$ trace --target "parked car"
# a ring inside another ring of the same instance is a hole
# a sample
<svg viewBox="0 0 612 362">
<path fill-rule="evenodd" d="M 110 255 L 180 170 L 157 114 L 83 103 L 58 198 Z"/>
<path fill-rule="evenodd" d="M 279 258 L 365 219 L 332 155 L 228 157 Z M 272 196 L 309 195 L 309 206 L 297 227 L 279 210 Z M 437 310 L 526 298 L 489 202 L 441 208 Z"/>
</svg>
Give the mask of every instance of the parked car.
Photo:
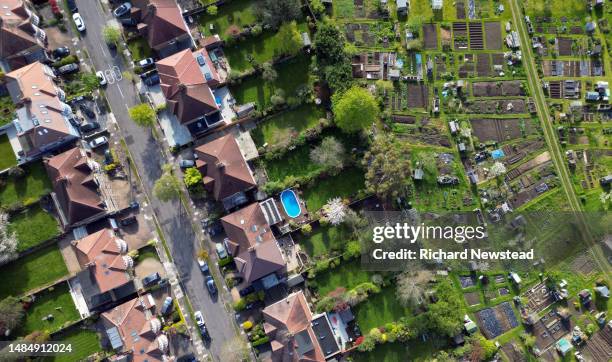
<svg viewBox="0 0 612 362">
<path fill-rule="evenodd" d="M 106 149 L 104 153 L 104 162 L 106 165 L 114 163 L 114 158 L 110 149 Z"/>
<path fill-rule="evenodd" d="M 198 310 L 199 311 L 194 312 L 194 318 L 199 329 L 201 335 L 205 338 L 209 338 L 209 336 L 204 320 L 202 313 Z"/>
<path fill-rule="evenodd" d="M 208 227 L 208 232 L 211 237 L 221 233 L 223 231 L 223 227 L 221 223 L 218 221 L 214 221 L 216 222 L 212 222 Z"/>
<path fill-rule="evenodd" d="M 239 293 L 240 296 L 243 297 L 254 292 L 254 287 L 250 285 L 251 286 L 249 286 L 245 288 L 240 290 Z"/>
<path fill-rule="evenodd" d="M 78 13 L 74 13 L 72 17 L 78 31 L 81 32 L 83 32 L 87 29 L 86 28 L 84 21 L 79 13 L 77 12 Z"/>
<path fill-rule="evenodd" d="M 150 77 L 154 75 L 158 74 L 158 71 L 155 69 L 145 72 L 141 73 L 140 76 L 143 79 Z"/>
<path fill-rule="evenodd" d="M 101 71 L 97 71 L 96 73 L 96 77 L 98 78 L 100 86 L 104 86 L 107 84 L 107 80 L 104 74 L 105 73 Z"/>
<path fill-rule="evenodd" d="M 130 18 L 122 18 L 118 20 L 120 21 L 120 23 L 125 27 L 133 27 L 137 26 L 138 22 L 136 19 Z"/>
<path fill-rule="evenodd" d="M 157 73 L 145 79 L 144 78 L 144 82 L 147 86 L 151 86 L 156 85 L 160 83 L 160 78 L 158 74 Z"/>
<path fill-rule="evenodd" d="M 80 128 L 81 133 L 87 133 L 96 130 L 100 128 L 100 124 L 98 122 L 92 121 L 93 122 L 86 123 L 81 125 Z"/>
<path fill-rule="evenodd" d="M 131 3 L 127 2 L 124 2 L 124 3 L 117 7 L 113 12 L 114 16 L 118 18 L 123 16 L 129 13 L 132 7 Z"/>
<path fill-rule="evenodd" d="M 224 259 L 227 258 L 228 255 L 226 249 L 222 243 L 216 243 L 215 246 L 216 251 L 220 259 Z"/>
<path fill-rule="evenodd" d="M 139 203 L 137 201 L 133 201 L 129 204 L 129 208 L 133 210 L 136 210 L 140 208 Z"/>
<path fill-rule="evenodd" d="M 79 64 L 77 63 L 71 63 L 57 68 L 57 74 L 60 75 L 65 75 L 73 73 L 78 71 L 79 69 Z"/>
<path fill-rule="evenodd" d="M 78 8 L 76 4 L 76 0 L 67 0 L 67 6 L 70 12 L 73 13 L 77 12 L 78 10 Z"/>
<path fill-rule="evenodd" d="M 143 278 L 142 281 L 144 287 L 148 287 L 153 285 L 159 283 L 161 279 L 160 275 L 158 272 L 154 272 L 154 273 L 148 275 Z"/>
<path fill-rule="evenodd" d="M 180 168 L 185 169 L 189 168 L 194 167 L 195 163 L 195 161 L 194 160 L 182 159 L 179 162 L 179 164 Z"/>
<path fill-rule="evenodd" d="M 79 109 L 89 118 L 95 118 L 95 112 L 83 104 L 79 104 Z"/>
<path fill-rule="evenodd" d="M 137 62 L 136 65 L 144 69 L 146 69 L 152 66 L 154 66 L 155 62 L 154 62 L 153 58 L 146 58 Z"/>
<path fill-rule="evenodd" d="M 120 220 L 120 224 L 123 226 L 127 226 L 137 222 L 137 218 L 135 215 L 131 215 L 127 217 Z"/>
<path fill-rule="evenodd" d="M 55 58 L 60 59 L 70 55 L 71 52 L 69 48 L 64 46 L 65 47 L 60 47 L 53 50 L 52 52 L 52 56 Z"/>
<path fill-rule="evenodd" d="M 202 273 L 208 273 L 209 271 L 209 267 L 206 261 L 199 258 L 198 257 L 197 261 L 200 269 Z"/>
<path fill-rule="evenodd" d="M 206 285 L 208 290 L 211 295 L 215 295 L 217 292 L 217 288 L 213 279 L 212 276 L 207 276 L 206 281 Z"/>
<path fill-rule="evenodd" d="M 101 136 L 89 142 L 89 144 L 90 148 L 94 149 L 108 143 L 108 140 L 106 136 Z"/>
<path fill-rule="evenodd" d="M 74 116 L 74 117 L 69 118 L 69 123 L 76 128 L 80 128 L 81 121 L 78 117 Z"/>
<path fill-rule="evenodd" d="M 167 314 L 171 311 L 172 307 L 173 301 L 172 297 L 168 296 L 164 301 L 160 311 L 162 315 L 166 315 Z"/>
</svg>

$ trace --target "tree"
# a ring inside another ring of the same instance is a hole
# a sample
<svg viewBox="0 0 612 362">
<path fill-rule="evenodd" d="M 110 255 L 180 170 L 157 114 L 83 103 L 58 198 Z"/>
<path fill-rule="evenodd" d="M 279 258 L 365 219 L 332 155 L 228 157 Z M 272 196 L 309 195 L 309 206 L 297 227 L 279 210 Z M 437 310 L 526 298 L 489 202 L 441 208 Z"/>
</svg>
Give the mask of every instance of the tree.
<svg viewBox="0 0 612 362">
<path fill-rule="evenodd" d="M 287 55 L 294 55 L 300 52 L 303 46 L 301 34 L 298 30 L 297 25 L 295 21 L 291 21 L 291 22 L 283 24 L 278 31 L 277 35 L 278 39 L 278 50 L 280 54 Z"/>
<path fill-rule="evenodd" d="M 212 16 L 217 15 L 218 11 L 218 7 L 215 5 L 209 5 L 206 10 L 207 14 Z"/>
<path fill-rule="evenodd" d="M 276 70 L 275 70 L 270 62 L 267 62 L 262 65 L 262 79 L 267 82 L 271 83 L 275 81 L 278 77 L 278 74 Z"/>
<path fill-rule="evenodd" d="M 107 44 L 118 44 L 118 43 L 121 38 L 121 32 L 119 28 L 115 26 L 112 25 L 108 25 L 103 28 L 103 36 Z"/>
<path fill-rule="evenodd" d="M 323 14 L 325 11 L 325 6 L 321 0 L 310 0 L 309 3 L 310 3 L 310 7 L 316 16 Z"/>
<path fill-rule="evenodd" d="M 171 165 L 168 164 L 163 166 L 163 172 L 159 179 L 154 183 L 153 192 L 158 199 L 162 201 L 168 201 L 176 198 L 179 196 L 181 189 L 180 183 L 178 179 L 174 174 Z"/>
<path fill-rule="evenodd" d="M 397 196 L 410 179 L 410 163 L 405 155 L 409 152 L 403 143 L 396 142 L 394 136 L 387 136 L 383 134 L 378 134 L 369 149 L 364 156 L 362 162 L 366 170 L 365 178 L 365 182 L 367 190 L 384 198 Z"/>
<path fill-rule="evenodd" d="M 342 62 L 346 56 L 344 49 L 345 45 L 345 39 L 342 32 L 340 30 L 333 22 L 328 20 L 318 25 L 313 42 L 313 46 L 320 66 L 334 65 L 334 64 Z"/>
<path fill-rule="evenodd" d="M 346 132 L 356 132 L 370 126 L 379 118 L 380 112 L 379 106 L 375 99 L 369 91 L 359 86 L 353 86 L 345 92 L 341 94 L 335 94 L 332 100 L 333 104 L 332 108 L 337 126 Z"/>
<path fill-rule="evenodd" d="M 419 316 L 423 325 L 428 331 L 441 335 L 451 337 L 457 334 L 463 328 L 463 319 L 464 311 L 461 296 L 458 295 L 455 289 L 447 279 L 443 279 L 437 284 L 436 291 L 437 302 L 429 305 L 428 311 Z"/>
<path fill-rule="evenodd" d="M 414 308 L 420 305 L 425 301 L 424 294 L 424 289 L 414 273 L 405 272 L 397 276 L 396 296 L 402 306 Z"/>
<path fill-rule="evenodd" d="M 142 127 L 153 127 L 155 123 L 156 117 L 155 110 L 145 103 L 143 103 L 133 107 L 129 109 L 129 115 L 132 120 L 138 125 Z"/>
<path fill-rule="evenodd" d="M 334 65 L 324 66 L 322 76 L 325 80 L 330 88 L 335 92 L 343 92 L 350 88 L 353 84 L 354 80 L 352 76 L 352 69 L 351 65 L 348 61 L 346 57 L 346 61 L 340 62 Z"/>
<path fill-rule="evenodd" d="M 313 162 L 322 166 L 327 169 L 331 170 L 332 174 L 336 174 L 343 168 L 346 158 L 346 153 L 343 144 L 334 137 L 330 136 L 323 139 L 320 145 L 312 149 L 310 153 L 310 158 Z"/>
<path fill-rule="evenodd" d="M 254 10 L 254 14 L 259 21 L 272 28 L 276 29 L 284 22 L 298 19 L 302 16 L 300 0 L 286 0 L 282 1 L 274 0 L 263 0 L 258 2 L 258 3 Z"/>
<path fill-rule="evenodd" d="M 330 224 L 336 226 L 342 223 L 346 214 L 346 205 L 342 201 L 342 199 L 338 197 L 339 198 L 334 198 L 329 200 L 322 208 L 322 212 L 327 220 L 328 220 Z"/>
<path fill-rule="evenodd" d="M 17 298 L 10 296 L 0 301 L 0 325 L 9 330 L 13 330 L 19 327 L 22 323 L 25 312 L 22 306 Z"/>
<path fill-rule="evenodd" d="M 187 187 L 191 188 L 202 183 L 203 178 L 201 174 L 197 168 L 193 167 L 186 169 L 184 175 L 184 181 Z"/>
<path fill-rule="evenodd" d="M 16 236 L 15 232 L 9 232 L 8 228 L 9 224 L 8 214 L 0 211 L 0 266 L 13 260 L 17 257 L 17 250 L 18 240 Z"/>
<path fill-rule="evenodd" d="M 494 163 L 494 164 L 490 169 L 490 173 L 493 177 L 497 177 L 501 176 L 506 173 L 506 168 L 504 164 L 498 161 Z"/>
<path fill-rule="evenodd" d="M 245 361 L 249 359 L 249 348 L 245 340 L 240 336 L 236 336 L 231 339 L 226 341 L 223 345 L 221 355 L 224 356 L 224 360 L 231 362 L 240 362 Z"/>
</svg>

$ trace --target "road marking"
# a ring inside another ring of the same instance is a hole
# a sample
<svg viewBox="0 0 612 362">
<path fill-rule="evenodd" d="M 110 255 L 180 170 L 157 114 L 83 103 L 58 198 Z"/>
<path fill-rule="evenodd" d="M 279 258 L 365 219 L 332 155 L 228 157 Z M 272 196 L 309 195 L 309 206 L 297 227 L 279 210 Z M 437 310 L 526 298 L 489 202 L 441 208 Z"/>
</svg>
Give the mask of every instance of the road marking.
<svg viewBox="0 0 612 362">
<path fill-rule="evenodd" d="M 105 77 L 106 77 L 108 84 L 114 84 L 116 80 L 115 77 L 114 73 L 111 69 L 108 69 L 104 70 Z"/>
<path fill-rule="evenodd" d="M 103 54 L 106 56 L 107 56 L 106 52 L 104 48 L 105 46 L 104 47 L 103 43 L 101 43 L 99 44 Z"/>
<path fill-rule="evenodd" d="M 118 84 L 118 90 L 121 95 L 122 98 L 125 98 L 122 91 L 120 86 Z M 127 108 L 127 105 L 126 106 Z"/>
<path fill-rule="evenodd" d="M 116 77 L 118 82 L 122 80 L 123 78 L 122 72 L 121 71 L 119 67 L 115 65 L 115 66 L 112 67 L 112 71 L 115 73 L 115 77 Z"/>
</svg>

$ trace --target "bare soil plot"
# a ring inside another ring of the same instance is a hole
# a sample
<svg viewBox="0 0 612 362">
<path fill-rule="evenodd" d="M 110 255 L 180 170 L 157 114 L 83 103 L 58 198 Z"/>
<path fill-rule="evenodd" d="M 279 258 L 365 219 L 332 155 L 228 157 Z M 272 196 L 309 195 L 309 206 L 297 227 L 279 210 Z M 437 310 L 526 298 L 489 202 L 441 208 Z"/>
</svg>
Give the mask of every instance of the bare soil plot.
<svg viewBox="0 0 612 362">
<path fill-rule="evenodd" d="M 541 282 L 531 288 L 524 293 L 523 292 L 523 297 L 527 298 L 528 302 L 526 308 L 527 306 L 529 313 L 538 313 L 545 309 L 550 305 L 555 302 L 555 299 L 552 292 L 546 287 L 545 283 Z"/>
<path fill-rule="evenodd" d="M 466 18 L 465 3 L 461 0 L 457 0 L 456 3 L 456 15 L 457 19 L 464 19 Z"/>
<path fill-rule="evenodd" d="M 464 298 L 468 306 L 474 306 L 480 304 L 480 293 L 476 291 L 474 292 L 469 292 L 464 294 Z"/>
<path fill-rule="evenodd" d="M 533 327 L 533 333 L 536 338 L 536 345 L 540 350 L 544 350 L 553 345 L 558 340 L 565 335 L 570 332 L 572 327 L 570 323 L 561 320 L 561 318 L 557 315 L 556 311 L 550 311 L 543 315 L 540 319 Z"/>
<path fill-rule="evenodd" d="M 476 312 L 476 321 L 482 333 L 489 339 L 495 338 L 500 335 L 518 326 L 518 321 L 513 310 L 508 302 L 504 302 L 494 307 L 484 309 Z"/>
<path fill-rule="evenodd" d="M 492 59 L 492 63 L 494 66 L 497 65 L 501 65 L 503 66 L 505 62 L 504 59 L 504 55 L 500 53 L 496 53 L 491 55 Z"/>
<path fill-rule="evenodd" d="M 502 39 L 501 26 L 499 22 L 485 22 L 486 49 L 491 50 L 498 50 L 502 49 Z"/>
<path fill-rule="evenodd" d="M 413 108 L 426 108 L 428 103 L 428 94 L 429 90 L 427 85 L 420 83 L 409 83 L 407 87 L 407 99 L 408 107 Z"/>
<path fill-rule="evenodd" d="M 460 276 L 459 279 L 460 283 L 462 288 L 467 288 L 476 285 L 476 280 L 474 277 L 467 275 L 465 276 Z"/>
<path fill-rule="evenodd" d="M 453 25 L 453 30 L 454 46 L 455 50 L 463 49 L 467 49 L 468 44 L 467 39 L 467 23 L 461 22 L 454 22 Z"/>
<path fill-rule="evenodd" d="M 570 34 L 574 34 L 576 35 L 580 34 L 584 34 L 584 29 L 582 27 L 578 26 L 573 26 L 570 30 Z"/>
<path fill-rule="evenodd" d="M 460 78 L 465 78 L 473 76 L 475 72 L 475 66 L 474 62 L 470 61 L 463 63 L 458 69 L 458 74 Z"/>
<path fill-rule="evenodd" d="M 438 80 L 442 79 L 442 75 L 446 72 L 446 64 L 442 57 L 438 57 L 435 63 L 436 69 L 435 73 Z"/>
<path fill-rule="evenodd" d="M 570 38 L 559 37 L 557 40 L 558 54 L 561 56 L 570 56 L 573 54 L 572 50 L 572 46 L 574 42 L 574 40 Z"/>
<path fill-rule="evenodd" d="M 521 81 L 516 80 L 514 81 L 484 82 L 474 82 L 472 86 L 472 95 L 475 97 L 490 97 L 513 96 L 524 96 L 525 93 L 521 86 Z"/>
<path fill-rule="evenodd" d="M 527 109 L 525 99 L 515 99 L 493 100 L 482 100 L 478 99 L 473 101 L 465 103 L 464 104 L 467 113 L 478 114 L 524 114 Z"/>
<path fill-rule="evenodd" d="M 522 137 L 521 127 L 522 121 L 521 119 L 497 119 L 478 118 L 470 120 L 474 136 L 476 136 L 480 142 L 485 142 L 489 141 L 502 142 Z"/>
<path fill-rule="evenodd" d="M 469 37 L 470 49 L 475 50 L 480 50 L 484 49 L 483 26 L 481 22 L 470 22 L 469 25 Z"/>
<path fill-rule="evenodd" d="M 589 252 L 587 251 L 578 256 L 573 260 L 571 265 L 571 269 L 576 272 L 585 275 L 589 275 L 598 269 L 597 268 Z"/>
<path fill-rule="evenodd" d="M 440 30 L 441 44 L 443 47 L 446 46 L 451 46 L 451 42 L 452 36 L 450 28 L 446 29 L 443 27 L 441 27 Z"/>
<path fill-rule="evenodd" d="M 534 168 L 544 164 L 551 161 L 550 155 L 547 151 L 542 153 L 534 158 L 528 161 L 509 171 L 506 176 L 506 179 L 510 181 L 519 177 L 523 174 L 529 171 Z"/>
<path fill-rule="evenodd" d="M 437 44 L 437 33 L 436 24 L 424 24 L 423 26 L 424 44 L 425 49 L 437 49 L 438 45 Z"/>
<path fill-rule="evenodd" d="M 489 54 L 478 53 L 476 57 L 477 61 L 476 66 L 477 75 L 480 77 L 486 77 L 492 75 L 492 71 L 490 58 Z"/>
<path fill-rule="evenodd" d="M 522 349 L 518 344 L 512 341 L 503 345 L 501 349 L 506 356 L 510 362 L 526 362 L 527 360 Z"/>
<path fill-rule="evenodd" d="M 408 124 L 415 124 L 416 122 L 416 118 L 415 116 L 399 115 L 392 115 L 392 120 L 397 123 Z"/>
<path fill-rule="evenodd" d="M 485 295 L 488 300 L 492 300 L 498 297 L 499 295 L 497 291 L 498 290 L 487 290 L 485 293 Z"/>
<path fill-rule="evenodd" d="M 612 327 L 608 324 L 601 330 L 596 333 L 587 341 L 585 346 L 582 350 L 586 357 L 588 361 L 599 362 L 607 362 L 612 360 Z"/>
</svg>

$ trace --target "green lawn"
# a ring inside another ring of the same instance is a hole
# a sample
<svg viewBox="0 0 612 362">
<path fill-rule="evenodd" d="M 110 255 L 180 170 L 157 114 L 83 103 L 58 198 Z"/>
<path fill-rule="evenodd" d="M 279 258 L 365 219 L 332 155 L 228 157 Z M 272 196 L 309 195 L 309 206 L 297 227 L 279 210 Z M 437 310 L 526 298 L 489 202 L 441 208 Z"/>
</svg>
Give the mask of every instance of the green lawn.
<svg viewBox="0 0 612 362">
<path fill-rule="evenodd" d="M 140 37 L 135 39 L 134 39 L 127 42 L 127 46 L 132 56 L 132 61 L 138 61 L 153 56 L 153 51 L 149 46 L 145 38 Z"/>
<path fill-rule="evenodd" d="M 35 288 L 48 284 L 65 276 L 68 272 L 62 256 L 59 249 L 55 244 L 47 247 L 0 267 L 0 273 L 4 281 L 0 286 L 0 299 L 10 295 L 19 296 Z"/>
<path fill-rule="evenodd" d="M 323 167 L 310 161 L 310 150 L 311 148 L 309 144 L 305 144 L 287 153 L 282 157 L 277 159 L 265 161 L 265 167 L 270 181 L 282 181 L 288 176 L 303 176 L 313 172 L 319 172 Z"/>
<path fill-rule="evenodd" d="M 388 343 L 381 345 L 377 345 L 373 351 L 364 353 L 356 352 L 351 354 L 355 362 L 393 362 L 416 361 L 431 361 L 434 354 L 441 349 L 441 348 L 434 345 L 431 339 L 426 342 L 416 339 L 404 344 L 398 342 L 394 343 Z M 364 330 L 361 332 L 365 333 L 368 331 Z"/>
<path fill-rule="evenodd" d="M 524 0 L 523 4 L 526 14 L 530 16 L 543 16 L 550 17 L 557 20 L 562 17 L 579 18 L 582 20 L 587 14 L 585 1 L 579 0 Z"/>
<path fill-rule="evenodd" d="M 342 171 L 340 174 L 316 182 L 314 186 L 304 190 L 302 195 L 306 202 L 307 208 L 310 212 L 314 212 L 320 209 L 330 199 L 337 197 L 345 198 L 351 196 L 365 187 L 364 182 L 364 173 L 360 168 L 352 167 Z"/>
<path fill-rule="evenodd" d="M 318 287 L 318 291 L 321 296 L 323 296 L 339 287 L 346 288 L 347 290 L 353 288 L 359 284 L 370 281 L 371 274 L 363 270 L 359 260 L 346 263 L 320 274 L 317 274 L 316 279 Z"/>
<path fill-rule="evenodd" d="M 290 97 L 295 97 L 296 91 L 298 87 L 308 83 L 309 69 L 311 58 L 306 56 L 300 56 L 296 58 L 285 62 L 275 67 L 278 75 L 277 79 L 271 83 L 266 82 L 259 76 L 250 76 L 243 80 L 240 84 L 230 87 L 231 92 L 238 104 L 243 104 L 251 102 L 255 102 L 259 109 L 263 109 L 271 105 L 270 99 L 276 89 L 282 89 L 285 93 L 286 100 Z"/>
<path fill-rule="evenodd" d="M 159 260 L 159 257 L 156 250 L 154 246 L 153 246 L 148 245 L 138 250 L 139 255 L 136 261 L 137 263 L 141 261 L 149 258 L 153 258 Z"/>
<path fill-rule="evenodd" d="M 26 176 L 22 179 L 10 179 L 6 180 L 6 185 L 0 188 L 0 205 L 5 206 L 9 206 L 19 202 L 25 205 L 31 204 L 39 200 L 43 196 L 51 192 L 52 185 L 41 162 L 37 162 L 23 167 L 26 172 Z"/>
<path fill-rule="evenodd" d="M 26 313 L 25 321 L 20 331 L 20 335 L 26 335 L 36 330 L 53 332 L 59 330 L 67 322 L 75 322 L 81 318 L 75 306 L 69 291 L 67 282 L 55 286 L 52 291 L 46 290 L 36 295 L 36 299 L 30 306 Z M 42 318 L 50 315 L 54 317 L 46 321 Z"/>
<path fill-rule="evenodd" d="M 15 155 L 11 146 L 7 135 L 0 135 L 0 170 L 2 170 L 15 166 L 17 163 Z"/>
<path fill-rule="evenodd" d="M 22 251 L 59 235 L 60 231 L 59 226 L 55 218 L 37 205 L 26 209 L 18 214 L 11 217 L 10 222 L 9 230 L 16 232 L 19 242 L 18 247 L 18 251 Z"/>
<path fill-rule="evenodd" d="M 201 30 L 203 30 L 205 35 L 211 35 L 218 34 L 224 41 L 230 37 L 227 33 L 227 30 L 230 26 L 235 25 L 242 30 L 244 26 L 256 23 L 256 19 L 253 12 L 254 2 L 250 0 L 233 0 L 218 7 L 218 11 L 216 15 L 212 16 L 205 13 L 198 18 L 198 22 L 201 26 Z M 214 27 L 211 32 L 210 28 L 211 23 Z"/>
<path fill-rule="evenodd" d="M 250 133 L 259 147 L 266 143 L 272 145 L 284 142 L 287 137 L 294 137 L 302 131 L 311 127 L 317 124 L 319 119 L 325 117 L 325 111 L 311 103 L 306 103 L 294 109 L 274 115 L 261 124 Z"/>
<path fill-rule="evenodd" d="M 15 117 L 15 106 L 9 94 L 4 96 L 0 97 L 0 126 L 3 126 L 11 122 Z M 0 170 L 3 169 L 1 166 Z"/>
<path fill-rule="evenodd" d="M 353 0 L 337 0 L 333 2 L 333 14 L 335 18 L 354 18 L 355 5 Z"/>
<path fill-rule="evenodd" d="M 341 225 L 337 227 L 329 226 L 321 226 L 317 228 L 309 235 L 304 235 L 300 236 L 298 242 L 303 249 L 307 252 L 310 257 L 315 257 L 329 253 L 330 250 L 337 249 L 342 250 L 344 246 L 349 240 L 347 239 L 350 235 L 349 231 L 343 226 Z"/>
<path fill-rule="evenodd" d="M 366 302 L 360 303 L 355 310 L 355 314 L 357 322 L 362 331 L 368 331 L 373 328 L 384 326 L 385 323 L 396 321 L 403 317 L 407 317 L 411 315 L 410 309 L 402 306 L 398 301 L 396 297 L 396 287 L 393 285 L 382 289 L 380 293 L 372 295 L 368 298 Z"/>
<path fill-rule="evenodd" d="M 279 38 L 276 32 L 271 31 L 264 31 L 261 35 L 254 37 L 249 37 L 242 41 L 237 42 L 233 44 L 224 46 L 224 53 L 229 63 L 231 69 L 241 73 L 252 68 L 251 64 L 247 60 L 248 55 L 252 56 L 255 61 L 260 64 L 267 62 L 279 55 Z M 307 24 L 304 22 L 298 22 L 298 31 L 303 32 L 307 30 Z"/>
<path fill-rule="evenodd" d="M 69 329 L 64 331 L 53 340 L 69 343 L 72 345 L 73 352 L 70 354 L 61 354 L 53 357 L 53 361 L 58 362 L 70 362 L 84 359 L 93 354 L 102 350 L 98 338 L 97 333 L 91 330 L 86 329 L 82 329 L 78 327 L 72 327 Z"/>
</svg>

